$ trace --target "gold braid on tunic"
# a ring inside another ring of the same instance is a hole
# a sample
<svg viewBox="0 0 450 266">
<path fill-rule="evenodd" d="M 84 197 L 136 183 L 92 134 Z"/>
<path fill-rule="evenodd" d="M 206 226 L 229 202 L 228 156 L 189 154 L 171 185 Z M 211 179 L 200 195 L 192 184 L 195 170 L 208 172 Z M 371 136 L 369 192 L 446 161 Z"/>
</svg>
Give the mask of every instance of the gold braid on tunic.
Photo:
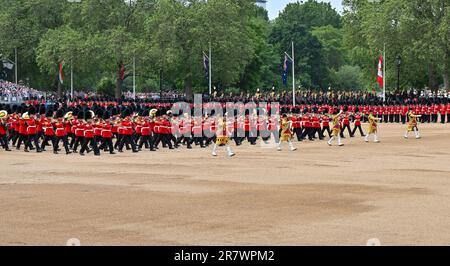
<svg viewBox="0 0 450 266">
<path fill-rule="evenodd" d="M 219 119 L 218 122 L 216 134 L 216 140 L 215 144 L 219 146 L 223 146 L 228 144 L 229 140 L 229 138 L 227 134 L 226 123 L 223 119 Z"/>
<path fill-rule="evenodd" d="M 339 118 L 340 120 L 340 114 L 338 114 L 332 117 L 333 124 L 332 135 L 332 136 L 337 137 L 340 133 L 340 123 Z"/>
<path fill-rule="evenodd" d="M 369 124 L 369 128 L 368 132 L 369 134 L 373 134 L 377 132 L 377 122 L 382 119 L 374 117 L 371 113 L 368 118 Z"/>
<path fill-rule="evenodd" d="M 408 129 L 407 127 L 408 132 L 415 130 L 413 129 L 418 129 L 417 126 L 417 118 L 421 117 L 421 115 L 415 115 L 411 110 L 408 114 L 409 121 L 408 124 Z"/>
<path fill-rule="evenodd" d="M 289 119 L 283 118 L 281 121 L 281 133 L 280 140 L 283 141 L 287 141 L 291 139 L 292 135 L 290 129 L 290 124 L 288 120 Z"/>
</svg>

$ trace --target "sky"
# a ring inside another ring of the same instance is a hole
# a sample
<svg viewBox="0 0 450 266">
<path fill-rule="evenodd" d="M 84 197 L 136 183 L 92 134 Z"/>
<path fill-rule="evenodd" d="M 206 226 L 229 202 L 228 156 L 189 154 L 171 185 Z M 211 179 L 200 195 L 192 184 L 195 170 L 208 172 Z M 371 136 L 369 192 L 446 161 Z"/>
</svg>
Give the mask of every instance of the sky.
<svg viewBox="0 0 450 266">
<path fill-rule="evenodd" d="M 269 17 L 271 20 L 276 18 L 278 16 L 279 12 L 283 10 L 288 3 L 294 3 L 298 1 L 296 0 L 268 0 L 267 4 L 268 14 L 269 12 Z M 339 12 L 343 11 L 342 10 L 342 0 L 320 0 L 318 1 L 325 2 L 330 2 L 335 9 Z"/>
</svg>

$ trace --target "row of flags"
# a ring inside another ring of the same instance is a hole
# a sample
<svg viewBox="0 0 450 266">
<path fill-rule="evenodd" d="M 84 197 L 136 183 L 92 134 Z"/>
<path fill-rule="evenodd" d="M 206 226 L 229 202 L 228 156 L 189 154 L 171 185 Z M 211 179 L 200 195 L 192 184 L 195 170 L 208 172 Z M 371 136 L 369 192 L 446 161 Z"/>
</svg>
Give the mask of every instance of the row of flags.
<svg viewBox="0 0 450 266">
<path fill-rule="evenodd" d="M 287 85 L 289 69 L 289 65 L 293 63 L 287 55 L 285 55 L 283 66 L 282 79 L 283 85 Z M 381 89 L 384 85 L 383 59 L 381 55 L 379 58 L 377 74 L 377 81 Z M 205 80 L 209 82 L 209 57 L 203 52 L 203 64 L 205 76 Z M 59 71 L 58 78 L 60 83 L 63 84 L 64 82 L 64 70 L 63 72 L 64 61 L 59 62 Z M 121 63 L 119 73 L 121 79 L 123 80 L 125 76 L 125 67 L 123 63 Z"/>
<path fill-rule="evenodd" d="M 283 64 L 282 81 L 284 86 L 286 86 L 287 85 L 289 69 L 289 66 L 292 62 L 286 54 L 284 60 Z M 377 83 L 379 84 L 380 88 L 383 88 L 384 84 L 383 62 L 383 56 L 379 56 L 378 68 L 377 75 Z"/>
</svg>

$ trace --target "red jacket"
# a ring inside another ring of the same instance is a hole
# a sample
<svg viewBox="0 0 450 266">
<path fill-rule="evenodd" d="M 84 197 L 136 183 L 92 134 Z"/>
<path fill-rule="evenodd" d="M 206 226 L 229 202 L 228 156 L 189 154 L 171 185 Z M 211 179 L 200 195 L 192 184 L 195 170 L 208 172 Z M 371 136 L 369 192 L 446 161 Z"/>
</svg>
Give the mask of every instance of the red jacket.
<svg viewBox="0 0 450 266">
<path fill-rule="evenodd" d="M 130 121 L 123 121 L 122 124 L 122 134 L 125 135 L 132 135 L 133 133 L 132 125 Z"/>
<path fill-rule="evenodd" d="M 111 124 L 107 123 L 103 123 L 101 129 L 100 127 L 101 131 L 101 137 L 106 138 L 111 138 L 112 136 L 112 128 Z"/>
<path fill-rule="evenodd" d="M 53 126 L 54 125 L 50 122 L 52 121 L 47 121 L 45 122 L 44 122 L 43 126 L 45 129 L 44 133 L 46 137 L 47 136 L 54 136 L 55 134 Z"/>
<path fill-rule="evenodd" d="M 27 122 L 27 134 L 29 135 L 33 135 L 37 134 L 37 125 L 35 120 L 33 119 L 29 119 Z"/>
<path fill-rule="evenodd" d="M 59 137 L 63 137 L 67 134 L 65 134 L 64 126 L 63 122 L 60 122 L 60 121 L 55 124 L 56 130 L 56 136 Z"/>
<path fill-rule="evenodd" d="M 19 121 L 19 129 L 18 127 L 19 134 L 25 134 L 23 135 L 27 134 L 27 125 L 25 120 L 21 119 Z"/>
<path fill-rule="evenodd" d="M 94 132 L 92 124 L 88 123 L 84 126 L 84 137 L 87 138 L 93 138 L 94 136 Z"/>
</svg>

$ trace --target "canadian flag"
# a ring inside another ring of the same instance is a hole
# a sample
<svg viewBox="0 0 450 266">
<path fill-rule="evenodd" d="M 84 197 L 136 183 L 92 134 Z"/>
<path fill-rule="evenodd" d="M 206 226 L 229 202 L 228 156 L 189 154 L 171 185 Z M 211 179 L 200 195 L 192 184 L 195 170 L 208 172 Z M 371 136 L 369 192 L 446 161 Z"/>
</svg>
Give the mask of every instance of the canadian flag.
<svg viewBox="0 0 450 266">
<path fill-rule="evenodd" d="M 64 80 L 64 76 L 63 67 L 64 62 L 60 62 L 59 67 L 59 73 L 58 77 L 61 84 L 63 84 Z"/>
<path fill-rule="evenodd" d="M 383 58 L 381 55 L 379 58 L 378 68 L 377 77 L 377 81 L 380 87 L 383 87 L 384 83 L 383 81 L 384 81 L 383 64 Z"/>
</svg>

